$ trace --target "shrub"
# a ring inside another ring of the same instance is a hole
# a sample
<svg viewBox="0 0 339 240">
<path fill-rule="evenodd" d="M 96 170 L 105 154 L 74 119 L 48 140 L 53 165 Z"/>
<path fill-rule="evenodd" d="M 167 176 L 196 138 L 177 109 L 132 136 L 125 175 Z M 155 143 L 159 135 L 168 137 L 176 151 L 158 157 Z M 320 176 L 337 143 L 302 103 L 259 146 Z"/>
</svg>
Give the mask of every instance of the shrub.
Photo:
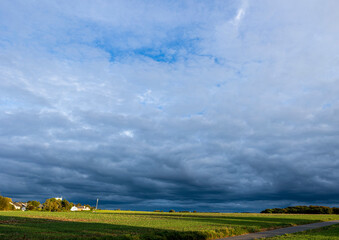
<svg viewBox="0 0 339 240">
<path fill-rule="evenodd" d="M 168 211 L 171 213 L 173 212 L 174 214 L 175 210 L 172 209 Z"/>
</svg>

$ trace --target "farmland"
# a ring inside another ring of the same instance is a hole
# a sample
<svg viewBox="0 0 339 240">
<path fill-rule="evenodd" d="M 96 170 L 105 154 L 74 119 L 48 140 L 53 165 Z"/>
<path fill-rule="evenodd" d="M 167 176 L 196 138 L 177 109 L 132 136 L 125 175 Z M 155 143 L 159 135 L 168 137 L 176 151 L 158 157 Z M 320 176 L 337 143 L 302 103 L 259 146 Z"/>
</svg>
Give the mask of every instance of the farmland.
<svg viewBox="0 0 339 240">
<path fill-rule="evenodd" d="M 338 240 L 339 238 L 339 224 L 335 224 L 337 225 L 334 225 L 322 228 L 301 232 L 300 233 L 288 234 L 281 236 L 271 238 L 267 238 L 267 240 L 318 240 Z"/>
<path fill-rule="evenodd" d="M 216 213 L 165 213 L 126 211 L 103 211 L 94 212 L 53 212 L 31 211 L 24 212 L 18 211 L 14 211 L 0 212 L 0 239 L 136 239 L 211 239 L 254 232 L 266 229 L 270 229 L 310 223 L 320 221 L 325 221 L 339 219 L 339 215 L 306 215 L 276 214 Z"/>
</svg>

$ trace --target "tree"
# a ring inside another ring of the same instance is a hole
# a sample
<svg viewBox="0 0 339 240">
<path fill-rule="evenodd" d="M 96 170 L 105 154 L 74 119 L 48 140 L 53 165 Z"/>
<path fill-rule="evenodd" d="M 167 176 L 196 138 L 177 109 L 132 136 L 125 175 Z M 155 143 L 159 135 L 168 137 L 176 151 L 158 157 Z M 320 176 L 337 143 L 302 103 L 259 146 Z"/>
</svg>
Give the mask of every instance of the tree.
<svg viewBox="0 0 339 240">
<path fill-rule="evenodd" d="M 43 205 L 44 205 L 44 210 L 49 211 L 55 212 L 56 211 L 61 211 L 62 207 L 62 203 L 61 203 L 62 201 L 61 200 L 57 200 L 54 198 L 49 198 L 51 199 L 47 199 Z"/>
<path fill-rule="evenodd" d="M 337 210 L 334 206 L 334 208 L 332 208 L 325 206 L 315 206 L 309 205 L 311 206 L 293 206 L 285 208 L 278 208 L 270 209 L 266 209 L 260 213 L 280 213 L 299 214 L 332 214 L 337 212 Z"/>
<path fill-rule="evenodd" d="M 27 210 L 38 210 L 40 205 L 40 202 L 34 200 L 32 201 L 28 201 L 27 204 Z"/>
<path fill-rule="evenodd" d="M 14 206 L 12 204 L 11 206 L 12 199 L 6 197 L 0 196 L 0 210 L 14 210 Z"/>
<path fill-rule="evenodd" d="M 61 201 L 61 210 L 67 211 L 71 209 L 73 205 L 74 204 L 69 202 L 65 199 Z"/>
<path fill-rule="evenodd" d="M 260 212 L 262 213 L 272 213 L 274 211 L 271 209 L 266 209 L 262 211 Z"/>
</svg>

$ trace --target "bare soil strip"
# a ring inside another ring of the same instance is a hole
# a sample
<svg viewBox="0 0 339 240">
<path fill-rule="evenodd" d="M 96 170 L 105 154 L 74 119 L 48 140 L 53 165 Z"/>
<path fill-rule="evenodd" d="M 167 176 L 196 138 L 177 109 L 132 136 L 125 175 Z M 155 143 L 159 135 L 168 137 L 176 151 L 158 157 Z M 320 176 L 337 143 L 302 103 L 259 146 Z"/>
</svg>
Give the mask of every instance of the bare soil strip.
<svg viewBox="0 0 339 240">
<path fill-rule="evenodd" d="M 321 222 L 309 224 L 290 227 L 266 231 L 262 232 L 252 233 L 244 235 L 237 236 L 218 239 L 216 240 L 249 240 L 258 239 L 277 236 L 281 235 L 288 234 L 305 231 L 308 230 L 332 225 L 337 224 L 339 224 L 339 220 L 335 220 L 333 221 Z"/>
</svg>

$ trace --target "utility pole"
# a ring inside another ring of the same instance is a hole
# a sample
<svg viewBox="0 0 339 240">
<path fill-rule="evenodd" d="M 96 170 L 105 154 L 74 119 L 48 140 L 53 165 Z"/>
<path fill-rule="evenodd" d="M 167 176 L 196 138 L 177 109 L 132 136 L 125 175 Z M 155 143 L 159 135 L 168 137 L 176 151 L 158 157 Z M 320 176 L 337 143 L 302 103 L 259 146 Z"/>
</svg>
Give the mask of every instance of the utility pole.
<svg viewBox="0 0 339 240">
<path fill-rule="evenodd" d="M 98 207 L 98 204 L 99 198 L 97 198 L 96 207 L 96 211 Z"/>
</svg>

